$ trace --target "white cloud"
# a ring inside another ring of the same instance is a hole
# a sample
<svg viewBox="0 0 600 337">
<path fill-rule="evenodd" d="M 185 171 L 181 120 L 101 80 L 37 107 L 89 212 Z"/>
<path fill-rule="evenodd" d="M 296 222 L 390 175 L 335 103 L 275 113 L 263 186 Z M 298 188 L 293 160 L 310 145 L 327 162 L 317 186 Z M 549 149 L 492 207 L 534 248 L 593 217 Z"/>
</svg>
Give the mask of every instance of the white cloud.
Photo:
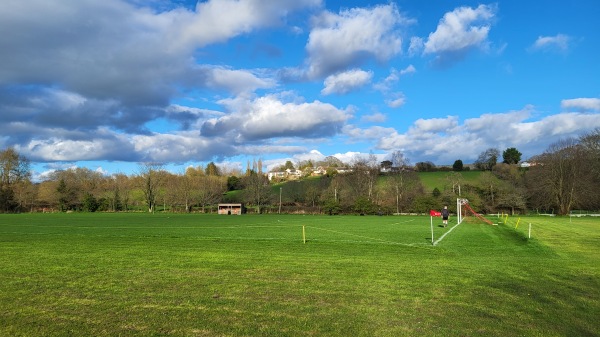
<svg viewBox="0 0 600 337">
<path fill-rule="evenodd" d="M 561 101 L 561 108 L 565 109 L 569 109 L 589 111 L 600 111 L 600 98 L 576 98 L 574 99 L 566 99 Z"/>
<path fill-rule="evenodd" d="M 317 150 L 314 149 L 307 152 L 305 150 L 301 152 L 296 153 L 291 157 L 281 158 L 269 160 L 265 160 L 263 163 L 267 166 L 268 170 L 272 170 L 273 168 L 278 167 L 285 164 L 287 161 L 291 161 L 295 165 L 298 163 L 305 162 L 310 160 L 314 163 L 324 160 L 327 157 Z"/>
<path fill-rule="evenodd" d="M 369 155 L 370 154 L 366 154 L 358 152 L 348 151 L 350 152 L 342 153 L 337 153 L 333 155 L 332 156 L 338 159 L 344 163 L 350 165 L 360 158 L 367 159 Z"/>
<path fill-rule="evenodd" d="M 208 87 L 214 89 L 224 89 L 236 95 L 246 92 L 252 92 L 258 89 L 273 88 L 277 83 L 272 79 L 268 78 L 261 78 L 250 71 L 246 70 L 241 70 L 229 69 L 222 67 L 213 67 L 203 66 L 200 70 L 204 78 L 204 84 Z"/>
<path fill-rule="evenodd" d="M 530 117 L 531 113 L 533 110 L 533 106 L 526 106 L 524 109 L 507 113 L 490 113 L 481 115 L 480 117 L 468 119 L 464 122 L 466 128 L 471 131 L 486 131 L 492 128 L 504 128 L 511 125 L 516 122 L 525 120 Z"/>
<path fill-rule="evenodd" d="M 431 33 L 424 45 L 424 53 L 435 53 L 461 50 L 475 46 L 480 46 L 487 40 L 488 34 L 491 28 L 491 20 L 494 18 L 496 9 L 492 6 L 484 5 L 479 5 L 477 8 L 463 7 L 458 8 L 451 12 L 446 13 L 440 22 L 435 32 Z"/>
<path fill-rule="evenodd" d="M 374 58 L 382 61 L 387 60 L 401 52 L 401 37 L 395 29 L 397 25 L 406 22 L 394 4 L 382 5 L 371 8 L 355 8 L 341 11 L 339 15 L 327 12 L 313 19 L 314 26 L 310 33 L 309 40 L 306 47 L 309 56 L 308 61 L 309 66 L 308 73 L 308 78 L 319 78 L 359 64 L 365 61 L 365 58 Z"/>
<path fill-rule="evenodd" d="M 175 11 L 172 20 L 179 20 L 180 29 L 176 32 L 180 35 L 174 36 L 176 44 L 185 46 L 190 45 L 198 47 L 217 42 L 221 42 L 241 34 L 250 32 L 255 29 L 280 24 L 282 19 L 290 12 L 307 7 L 316 7 L 321 4 L 321 0 L 295 0 L 273 1 L 251 0 L 243 1 L 221 0 L 214 0 L 203 2 L 198 1 L 195 12 L 183 12 L 179 10 Z"/>
<path fill-rule="evenodd" d="M 247 1 L 215 0 L 197 3 L 196 12 L 179 7 L 162 13 L 146 7 L 137 7 L 124 0 L 86 1 L 67 0 L 58 2 L 39 0 L 9 1 L 0 12 L 0 31 L 16 32 L 0 36 L 0 58 L 3 64 L 0 74 L 0 83 L 42 83 L 92 99 L 103 100 L 112 99 L 126 106 L 166 106 L 178 90 L 208 88 L 228 91 L 233 94 L 264 88 L 271 88 L 276 83 L 247 70 L 234 70 L 223 67 L 199 66 L 197 48 L 216 42 L 222 42 L 244 33 L 281 23 L 283 18 L 294 11 L 319 6 L 321 0 Z"/>
<path fill-rule="evenodd" d="M 466 120 L 461 124 L 456 116 L 449 116 L 444 119 L 437 118 L 416 120 L 406 133 L 399 133 L 393 129 L 378 129 L 381 133 L 379 139 L 378 148 L 389 152 L 400 148 L 411 159 L 417 161 L 424 161 L 428 160 L 441 164 L 449 164 L 458 159 L 468 162 L 475 160 L 479 153 L 491 147 L 503 150 L 509 147 L 515 147 L 524 154 L 525 158 L 533 155 L 540 154 L 551 144 L 561 139 L 580 136 L 582 132 L 600 127 L 600 119 L 597 114 L 583 113 L 563 113 L 546 117 L 539 120 L 531 120 L 534 110 L 534 106 L 527 106 L 520 110 L 505 113 L 487 114 Z M 373 135 L 373 130 L 352 130 L 352 135 L 356 137 Z"/>
<path fill-rule="evenodd" d="M 393 67 L 390 71 L 390 74 L 382 81 L 373 85 L 376 90 L 386 93 L 390 91 L 393 85 L 394 85 L 399 81 L 402 76 L 416 73 L 416 68 L 411 64 L 403 69 L 399 71 Z"/>
<path fill-rule="evenodd" d="M 235 134 L 238 141 L 247 140 L 256 140 L 281 137 L 297 137 L 314 138 L 335 135 L 350 117 L 348 111 L 341 110 L 330 104 L 316 101 L 310 103 L 302 102 L 282 102 L 282 95 L 269 95 L 250 100 L 243 98 L 232 100 L 222 100 L 221 103 L 232 113 L 223 117 L 207 121 L 202 127 L 201 131 L 203 135 L 210 136 L 229 134 Z M 299 97 L 292 97 L 293 100 Z"/>
<path fill-rule="evenodd" d="M 100 174 L 105 176 L 109 174 L 109 172 L 105 170 L 100 166 L 98 167 L 94 170 L 94 171 Z"/>
<path fill-rule="evenodd" d="M 360 128 L 353 125 L 348 125 L 344 127 L 343 131 L 346 136 L 353 141 L 358 141 L 379 139 L 384 137 L 389 134 L 396 131 L 392 128 L 388 128 L 379 126 L 374 126 L 367 128 Z"/>
<path fill-rule="evenodd" d="M 487 39 L 496 11 L 496 6 L 492 5 L 479 5 L 477 8 L 465 7 L 458 8 L 451 12 L 446 13 L 439 23 L 436 31 L 430 34 L 427 40 L 424 44 L 423 54 L 436 54 L 437 56 L 435 63 L 442 67 L 450 65 L 464 58 L 471 49 L 475 48 L 488 49 L 488 44 Z M 417 40 L 415 40 L 415 51 L 417 46 Z"/>
<path fill-rule="evenodd" d="M 133 151 L 133 146 L 125 139 L 116 137 L 110 138 L 74 139 L 53 137 L 43 140 L 32 140 L 28 143 L 22 146 L 17 147 L 21 153 L 34 160 L 39 161 L 66 161 L 89 160 L 112 160 L 129 159 Z"/>
<path fill-rule="evenodd" d="M 134 151 L 140 155 L 140 161 L 171 162 L 181 163 L 186 161 L 195 160 L 209 160 L 212 158 L 220 158 L 223 156 L 232 156 L 237 154 L 234 143 L 219 137 L 208 138 L 200 136 L 196 131 L 187 131 L 170 134 L 135 135 L 131 137 L 131 143 L 135 147 Z"/>
<path fill-rule="evenodd" d="M 354 69 L 348 71 L 328 76 L 324 82 L 325 87 L 322 89 L 321 94 L 325 95 L 336 94 L 344 94 L 360 88 L 370 82 L 373 76 L 373 72 L 369 71 L 369 72 L 358 69 Z"/>
<path fill-rule="evenodd" d="M 361 117 L 361 121 L 363 122 L 374 123 L 382 123 L 386 121 L 387 120 L 387 116 L 385 114 L 381 113 L 378 113 L 380 112 L 369 115 L 365 115 Z"/>
<path fill-rule="evenodd" d="M 411 74 L 416 73 L 416 69 L 412 64 L 406 67 L 406 68 L 401 70 L 400 73 L 401 76 L 408 74 Z"/>
<path fill-rule="evenodd" d="M 414 128 L 412 128 L 412 132 L 417 133 L 426 133 L 430 132 L 441 133 L 445 133 L 450 131 L 454 129 L 458 124 L 458 116 L 448 116 L 445 118 L 417 119 L 414 123 Z"/>
<path fill-rule="evenodd" d="M 548 51 L 555 50 L 561 52 L 566 52 L 569 50 L 570 42 L 573 40 L 568 35 L 562 34 L 558 34 L 555 36 L 539 36 L 538 38 L 530 48 L 531 50 L 538 51 Z"/>
<path fill-rule="evenodd" d="M 398 108 L 402 106 L 406 103 L 406 99 L 404 94 L 402 93 L 397 93 L 393 95 L 392 94 L 393 98 L 387 99 L 385 101 L 388 107 L 394 108 Z"/>
</svg>

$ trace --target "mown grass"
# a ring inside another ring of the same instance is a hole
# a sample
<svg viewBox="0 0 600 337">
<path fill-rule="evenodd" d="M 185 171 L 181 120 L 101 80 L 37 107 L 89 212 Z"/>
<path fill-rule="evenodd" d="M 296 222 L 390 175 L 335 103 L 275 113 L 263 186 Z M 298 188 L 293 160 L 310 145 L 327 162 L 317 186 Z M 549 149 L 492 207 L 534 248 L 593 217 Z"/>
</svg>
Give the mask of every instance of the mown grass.
<svg viewBox="0 0 600 337">
<path fill-rule="evenodd" d="M 600 218 L 522 218 L 518 228 L 514 229 L 514 218 L 499 226 L 467 221 L 456 228 L 433 248 L 428 217 L 290 216 L 265 215 L 245 216 L 138 214 L 22 214 L 0 216 L 0 335 L 13 336 L 311 336 L 476 336 L 597 336 L 600 307 L 600 275 L 598 251 L 600 244 Z M 435 238 L 450 230 L 438 226 L 436 218 Z M 527 239 L 527 223 L 532 223 L 532 239 Z M 307 244 L 302 242 L 302 225 L 306 232 Z"/>
</svg>

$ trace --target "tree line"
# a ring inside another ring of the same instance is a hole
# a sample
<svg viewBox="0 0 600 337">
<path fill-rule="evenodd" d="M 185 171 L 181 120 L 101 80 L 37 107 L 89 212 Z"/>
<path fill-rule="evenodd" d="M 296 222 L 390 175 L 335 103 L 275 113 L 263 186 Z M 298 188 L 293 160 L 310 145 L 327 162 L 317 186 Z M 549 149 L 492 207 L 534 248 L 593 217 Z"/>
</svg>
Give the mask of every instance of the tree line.
<svg viewBox="0 0 600 337">
<path fill-rule="evenodd" d="M 530 167 L 524 168 L 517 165 L 522 154 L 515 148 L 508 148 L 501 154 L 498 149 L 491 148 L 481 153 L 472 168 L 481 171 L 476 181 L 465 181 L 463 171 L 467 169 L 459 158 L 451 168 L 445 170 L 443 187 L 428 191 L 419 178 L 419 172 L 439 170 L 430 162 L 411 164 L 401 151 L 394 151 L 389 158 L 380 163 L 372 153 L 368 158 L 357 158 L 351 163 L 344 163 L 333 157 L 327 157 L 323 162 L 315 163 L 308 161 L 295 164 L 288 162 L 278 169 L 301 169 L 308 175 L 315 166 L 327 167 L 327 173 L 317 178 L 308 178 L 286 182 L 271 182 L 267 179 L 260 160 L 249 163 L 246 172 L 229 171 L 211 162 L 205 167 L 191 167 L 179 174 L 167 172 L 160 163 L 141 163 L 137 172 L 131 175 L 117 174 L 107 176 L 86 168 L 77 168 L 55 171 L 39 182 L 31 182 L 30 162 L 11 147 L 0 152 L 0 212 L 72 211 L 95 212 L 115 212 L 128 211 L 213 212 L 219 202 L 243 202 L 249 211 L 260 213 L 271 212 L 339 214 L 371 214 L 426 213 L 430 209 L 438 209 L 447 204 L 453 210 L 457 197 L 467 198 L 475 209 L 483 213 L 540 211 L 564 215 L 574 210 L 600 211 L 600 128 L 574 139 L 562 140 L 550 146 L 542 153 L 529 159 Z"/>
</svg>

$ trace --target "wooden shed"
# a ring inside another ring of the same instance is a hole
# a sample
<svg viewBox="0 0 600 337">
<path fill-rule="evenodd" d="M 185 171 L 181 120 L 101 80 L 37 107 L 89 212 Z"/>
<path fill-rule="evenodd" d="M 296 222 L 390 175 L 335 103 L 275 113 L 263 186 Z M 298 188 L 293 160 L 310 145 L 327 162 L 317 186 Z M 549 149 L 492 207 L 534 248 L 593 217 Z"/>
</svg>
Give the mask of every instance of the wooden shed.
<svg viewBox="0 0 600 337">
<path fill-rule="evenodd" d="M 221 203 L 223 204 L 218 204 L 218 214 L 231 215 L 241 215 L 243 212 L 243 205 L 240 203 Z"/>
</svg>

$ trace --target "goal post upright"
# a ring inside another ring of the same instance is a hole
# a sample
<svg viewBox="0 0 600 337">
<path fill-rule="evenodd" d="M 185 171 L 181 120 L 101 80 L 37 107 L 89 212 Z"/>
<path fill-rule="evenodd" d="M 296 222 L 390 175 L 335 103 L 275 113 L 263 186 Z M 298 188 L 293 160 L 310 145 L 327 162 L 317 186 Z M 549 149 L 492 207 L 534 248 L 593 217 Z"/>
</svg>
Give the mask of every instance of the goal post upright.
<svg viewBox="0 0 600 337">
<path fill-rule="evenodd" d="M 462 222 L 463 218 L 463 205 L 467 204 L 468 202 L 468 200 L 463 198 L 457 198 L 457 223 L 459 224 Z"/>
</svg>

